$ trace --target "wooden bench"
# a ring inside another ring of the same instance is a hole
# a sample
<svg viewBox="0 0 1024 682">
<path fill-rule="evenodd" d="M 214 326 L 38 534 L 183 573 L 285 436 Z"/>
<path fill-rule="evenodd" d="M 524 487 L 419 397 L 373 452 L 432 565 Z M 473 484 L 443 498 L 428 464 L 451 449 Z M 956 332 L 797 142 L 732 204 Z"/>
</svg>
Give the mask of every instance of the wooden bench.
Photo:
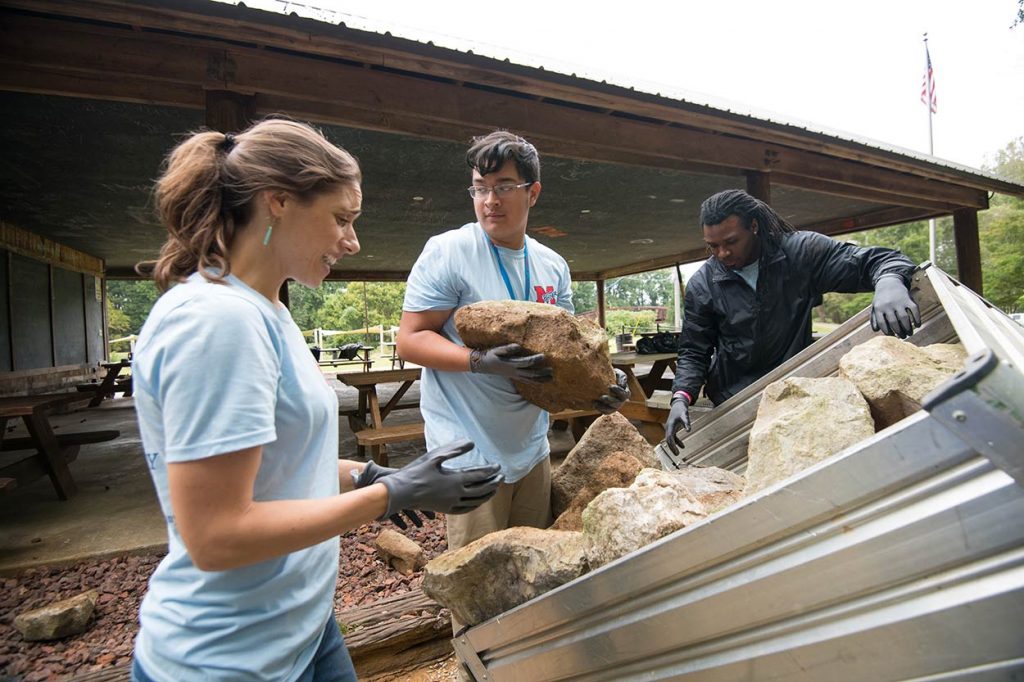
<svg viewBox="0 0 1024 682">
<path fill-rule="evenodd" d="M 392 443 L 419 440 L 424 439 L 424 422 L 419 422 L 383 426 L 376 428 L 368 427 L 355 432 L 356 442 L 359 447 L 369 448 L 371 459 L 379 465 L 388 466 L 388 458 L 385 446 Z"/>
<path fill-rule="evenodd" d="M 324 367 L 329 367 L 353 365 L 363 365 L 364 371 L 368 371 L 373 364 L 373 360 L 362 360 L 326 359 L 318 361 L 319 366 Z"/>
<path fill-rule="evenodd" d="M 104 442 L 118 438 L 121 433 L 117 430 L 102 430 L 86 432 L 55 434 L 59 446 L 63 447 Z M 30 437 L 21 437 L 17 438 L 4 438 L 0 444 L 0 450 L 11 451 L 36 448 L 35 441 Z"/>
</svg>

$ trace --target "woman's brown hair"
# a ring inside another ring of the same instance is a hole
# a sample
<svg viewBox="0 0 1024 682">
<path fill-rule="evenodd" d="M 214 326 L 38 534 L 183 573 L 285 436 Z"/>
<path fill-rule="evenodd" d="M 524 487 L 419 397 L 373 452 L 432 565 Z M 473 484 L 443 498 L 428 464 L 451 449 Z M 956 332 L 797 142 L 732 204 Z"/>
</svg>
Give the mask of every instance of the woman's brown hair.
<svg viewBox="0 0 1024 682">
<path fill-rule="evenodd" d="M 306 202 L 339 185 L 358 185 L 362 180 L 357 160 L 346 151 L 332 144 L 317 130 L 303 123 L 282 119 L 266 119 L 235 135 L 206 131 L 194 132 L 169 154 L 155 189 L 156 204 L 159 215 L 169 234 L 157 260 L 141 263 L 137 267 L 140 273 L 150 273 L 161 291 L 197 271 L 210 281 L 220 281 L 231 271 L 228 249 L 237 230 L 252 219 L 255 197 L 264 190 L 285 191 Z"/>
</svg>

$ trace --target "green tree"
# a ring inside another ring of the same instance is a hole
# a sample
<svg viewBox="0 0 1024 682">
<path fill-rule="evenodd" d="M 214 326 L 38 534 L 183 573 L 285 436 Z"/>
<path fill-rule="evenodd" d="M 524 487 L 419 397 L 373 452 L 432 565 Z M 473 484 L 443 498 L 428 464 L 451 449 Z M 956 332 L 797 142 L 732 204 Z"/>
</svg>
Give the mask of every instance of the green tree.
<svg viewBox="0 0 1024 682">
<path fill-rule="evenodd" d="M 313 318 L 313 325 L 327 329 L 344 330 L 382 325 L 386 328 L 397 326 L 400 320 L 406 285 L 402 282 L 347 282 L 335 291 L 326 294 L 321 306 Z M 360 340 L 346 336 L 337 336 L 332 338 L 332 343 L 340 344 Z"/>
<path fill-rule="evenodd" d="M 573 282 L 571 286 L 572 288 L 572 300 L 575 311 L 578 314 L 591 311 L 597 309 L 597 299 L 596 282 L 590 281 L 584 282 Z"/>
<path fill-rule="evenodd" d="M 1024 198 L 996 195 L 992 198 L 990 209 L 979 215 L 979 234 L 981 250 L 984 294 L 987 300 L 1009 312 L 1024 310 L 1024 224 Z M 1005 148 L 996 153 L 995 164 L 986 170 L 1012 181 L 1024 184 L 1024 136 L 1011 141 Z"/>
<path fill-rule="evenodd" d="M 154 282 L 150 280 L 107 280 L 107 291 L 108 323 L 113 336 L 114 320 L 125 333 L 118 333 L 115 337 L 138 333 L 158 297 L 158 293 Z M 127 321 L 123 321 L 118 313 L 123 314 Z"/>
<path fill-rule="evenodd" d="M 130 320 L 126 314 L 118 308 L 108 305 L 108 329 L 110 338 L 120 338 L 131 335 L 133 333 Z"/>
</svg>

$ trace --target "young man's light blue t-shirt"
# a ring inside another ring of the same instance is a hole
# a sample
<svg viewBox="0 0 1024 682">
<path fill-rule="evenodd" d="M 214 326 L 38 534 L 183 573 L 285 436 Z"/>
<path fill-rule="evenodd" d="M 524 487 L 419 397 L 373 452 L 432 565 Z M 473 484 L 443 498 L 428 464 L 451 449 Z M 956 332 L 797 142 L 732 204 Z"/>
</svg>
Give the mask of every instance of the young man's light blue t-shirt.
<svg viewBox="0 0 1024 682">
<path fill-rule="evenodd" d="M 154 573 L 140 611 L 141 628 L 136 641 L 136 656 L 147 674 L 159 681 L 204 680 L 293 680 L 309 665 L 332 609 L 338 566 L 338 538 L 277 558 L 226 571 L 204 571 L 194 567 L 175 524 L 168 491 L 167 464 L 192 461 L 262 445 L 262 459 L 252 494 L 257 501 L 320 498 L 338 494 L 338 397 L 328 385 L 287 309 L 278 307 L 231 275 L 224 284 L 211 283 L 197 274 L 164 294 L 156 303 L 137 341 L 133 364 L 135 399 L 144 450 L 168 527 L 169 552 Z"/>
<path fill-rule="evenodd" d="M 426 368 L 422 371 L 420 409 L 424 417 L 427 446 L 432 448 L 466 437 L 477 445 L 472 451 L 451 461 L 451 465 L 460 467 L 486 463 L 500 463 L 507 483 L 519 480 L 549 454 L 547 412 L 523 399 L 510 380 L 504 377 L 466 372 L 449 372 Z M 454 310 L 483 300 L 506 300 L 510 298 L 490 243 L 479 224 L 473 223 L 430 238 L 409 275 L 403 309 L 411 312 L 453 310 L 441 333 L 451 341 L 463 346 L 454 323 Z M 497 249 L 517 299 L 558 305 L 573 313 L 571 282 L 568 265 L 558 253 L 526 236 L 530 270 L 530 291 L 524 292 L 525 250 Z"/>
</svg>

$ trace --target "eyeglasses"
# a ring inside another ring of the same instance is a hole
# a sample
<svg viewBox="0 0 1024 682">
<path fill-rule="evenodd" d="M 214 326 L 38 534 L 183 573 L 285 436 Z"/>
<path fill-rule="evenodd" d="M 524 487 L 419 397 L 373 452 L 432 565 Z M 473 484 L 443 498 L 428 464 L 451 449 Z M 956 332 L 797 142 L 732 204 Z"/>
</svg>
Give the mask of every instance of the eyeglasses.
<svg viewBox="0 0 1024 682">
<path fill-rule="evenodd" d="M 502 197 L 517 189 L 531 186 L 534 182 L 525 182 L 520 184 L 504 184 L 493 187 L 479 186 L 474 186 L 467 188 L 471 197 L 475 199 L 485 199 L 492 190 L 496 197 Z"/>
</svg>

